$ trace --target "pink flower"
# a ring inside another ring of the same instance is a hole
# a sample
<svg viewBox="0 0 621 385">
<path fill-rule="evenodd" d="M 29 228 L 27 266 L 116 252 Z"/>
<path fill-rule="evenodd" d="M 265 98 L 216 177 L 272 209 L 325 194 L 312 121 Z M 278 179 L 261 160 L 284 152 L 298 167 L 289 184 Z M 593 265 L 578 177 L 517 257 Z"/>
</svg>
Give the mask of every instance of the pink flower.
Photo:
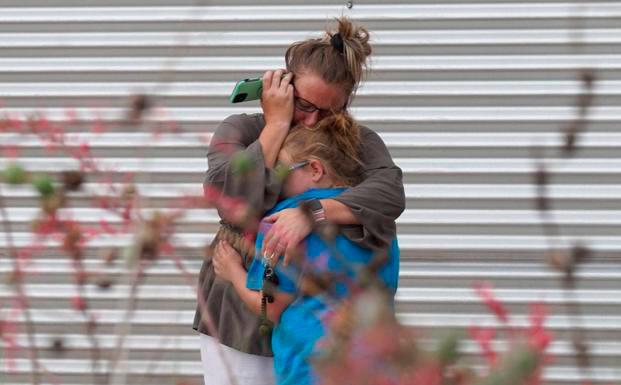
<svg viewBox="0 0 621 385">
<path fill-rule="evenodd" d="M 47 236 L 58 231 L 59 229 L 59 223 L 54 216 L 50 216 L 46 218 L 35 224 L 34 229 L 35 233 L 40 236 Z"/>
<path fill-rule="evenodd" d="M 530 314 L 529 312 L 530 325 L 527 331 L 528 344 L 537 352 L 543 352 L 549 345 L 552 339 L 552 334 L 545 330 L 544 325 L 545 318 L 547 315 L 547 307 L 542 303 L 537 303 L 530 305 Z"/>
<path fill-rule="evenodd" d="M 20 150 L 17 145 L 5 145 L 2 150 L 3 156 L 3 157 L 11 159 L 17 158 L 19 156 Z"/>
<path fill-rule="evenodd" d="M 79 147 L 79 151 L 78 154 L 82 157 L 86 157 L 90 155 L 91 149 L 90 151 L 90 146 L 88 142 L 81 142 Z"/>
<path fill-rule="evenodd" d="M 12 114 L 6 119 L 6 123 L 10 130 L 17 132 L 21 131 L 22 127 L 22 120 L 18 117 Z"/>
<path fill-rule="evenodd" d="M 484 303 L 493 314 L 495 314 L 498 319 L 505 324 L 508 324 L 508 312 L 504 307 L 495 297 L 492 291 L 491 285 L 487 282 L 476 282 L 474 285 L 475 292 L 481 297 Z"/>
<path fill-rule="evenodd" d="M 171 255 L 175 254 L 175 249 L 173 245 L 169 242 L 165 242 L 160 245 L 160 251 L 162 254 L 166 254 Z"/>
<path fill-rule="evenodd" d="M 208 203 L 214 204 L 218 201 L 221 195 L 221 191 L 217 188 L 211 185 L 204 184 L 203 187 L 204 196 Z"/>
<path fill-rule="evenodd" d="M 87 307 L 87 304 L 83 297 L 77 295 L 72 298 L 71 303 L 72 301 L 72 307 L 77 311 L 85 311 Z"/>
<path fill-rule="evenodd" d="M 16 370 L 15 359 L 17 355 L 18 347 L 14 334 L 15 332 L 9 323 L 3 320 L 0 326 L 0 336 L 1 336 L 5 346 L 6 364 L 7 369 L 9 372 L 13 372 Z M 10 331 L 13 334 L 9 334 Z"/>
<path fill-rule="evenodd" d="M 101 119 L 102 118 L 97 118 L 91 127 L 91 132 L 96 133 L 94 134 L 99 134 L 107 131 L 107 127 L 105 124 Z"/>
<path fill-rule="evenodd" d="M 42 115 L 38 117 L 36 117 L 33 121 L 32 119 L 32 123 L 31 127 L 35 133 L 44 132 L 44 133 L 48 131 L 50 127 L 50 123 L 47 119 L 47 118 Z"/>
<path fill-rule="evenodd" d="M 76 123 L 78 119 L 78 115 L 77 111 L 73 108 L 69 108 L 71 109 L 66 109 L 64 114 L 66 119 L 69 124 L 74 124 Z"/>
<path fill-rule="evenodd" d="M 108 223 L 105 219 L 101 219 L 100 222 L 101 229 L 106 233 L 112 235 L 116 234 L 117 232 L 117 230 Z"/>
<path fill-rule="evenodd" d="M 123 220 L 123 224 L 126 225 L 127 225 L 131 222 L 132 202 L 128 202 L 123 208 L 121 216 Z"/>
<path fill-rule="evenodd" d="M 496 365 L 498 359 L 498 355 L 492 348 L 492 341 L 496 333 L 496 330 L 492 328 L 482 328 L 475 326 L 471 326 L 473 327 L 468 328 L 468 332 L 473 340 L 474 340 L 478 343 L 484 357 L 485 357 L 490 368 Z"/>
<path fill-rule="evenodd" d="M 402 378 L 399 382 L 402 385 L 440 385 L 442 382 L 442 371 L 439 365 L 429 362 L 416 368 L 414 372 L 408 374 Z"/>
<path fill-rule="evenodd" d="M 50 141 L 45 144 L 45 148 L 46 152 L 51 153 L 58 151 L 58 145 L 55 143 L 51 141 Z"/>
</svg>

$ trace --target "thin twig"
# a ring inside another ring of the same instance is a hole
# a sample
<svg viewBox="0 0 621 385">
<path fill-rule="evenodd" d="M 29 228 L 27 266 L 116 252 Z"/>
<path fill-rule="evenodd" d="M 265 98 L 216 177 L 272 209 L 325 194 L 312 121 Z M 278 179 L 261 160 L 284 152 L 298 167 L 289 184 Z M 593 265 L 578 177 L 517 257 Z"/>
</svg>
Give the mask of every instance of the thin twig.
<svg viewBox="0 0 621 385">
<path fill-rule="evenodd" d="M 29 353 L 32 370 L 30 374 L 33 385 L 38 385 L 40 382 L 40 364 L 38 354 L 38 349 L 35 340 L 35 330 L 28 304 L 28 300 L 22 284 L 22 276 L 17 253 L 12 236 L 13 232 L 6 208 L 4 197 L 4 192 L 0 183 L 0 213 L 8 248 L 8 253 L 13 262 L 14 284 L 16 290 L 19 303 L 23 304 L 23 309 L 26 323 L 25 327 L 29 344 Z"/>
<path fill-rule="evenodd" d="M 124 302 L 125 306 L 125 313 L 122 321 L 115 328 L 117 339 L 112 356 L 108 362 L 108 368 L 107 372 L 109 383 L 116 384 L 125 384 L 126 376 L 126 367 L 116 374 L 114 373 L 120 361 L 125 360 L 127 351 L 124 348 L 124 343 L 131 328 L 130 321 L 135 309 L 138 287 L 144 277 L 145 266 L 151 263 L 142 259 L 138 259 L 137 269 L 129 279 L 131 284 L 128 297 Z"/>
<path fill-rule="evenodd" d="M 220 340 L 218 331 L 207 308 L 205 299 L 202 291 L 195 283 L 195 278 L 185 267 L 181 258 L 176 253 L 171 252 L 171 258 L 181 273 L 187 284 L 196 292 L 197 296 L 198 309 L 200 314 L 201 323 L 206 327 L 211 336 L 215 338 L 218 342 Z M 225 354 L 221 344 L 217 342 L 218 355 L 222 361 L 225 368 L 230 385 L 237 385 L 238 383 L 232 369 L 231 364 Z"/>
<path fill-rule="evenodd" d="M 96 326 L 92 317 L 86 308 L 80 309 L 85 319 L 86 325 L 86 334 L 91 346 L 91 367 L 93 378 L 93 383 L 98 384 L 98 378 L 100 358 L 100 351 L 94 329 Z M 76 277 L 83 277 L 85 272 L 82 260 L 76 258 L 74 261 L 74 265 L 76 272 Z M 77 285 L 78 294 L 79 298 L 85 298 L 85 294 L 84 282 L 78 280 Z"/>
</svg>

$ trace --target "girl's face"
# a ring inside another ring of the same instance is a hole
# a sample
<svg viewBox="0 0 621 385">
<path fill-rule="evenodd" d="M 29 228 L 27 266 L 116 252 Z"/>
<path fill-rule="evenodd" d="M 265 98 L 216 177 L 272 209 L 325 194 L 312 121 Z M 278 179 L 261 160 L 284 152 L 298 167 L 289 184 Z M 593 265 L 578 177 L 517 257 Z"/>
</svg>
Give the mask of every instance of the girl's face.
<svg viewBox="0 0 621 385">
<path fill-rule="evenodd" d="M 326 83 L 321 77 L 310 71 L 303 71 L 295 74 L 293 81 L 295 104 L 292 126 L 301 123 L 309 127 L 313 127 L 322 118 L 330 114 L 333 109 L 335 112 L 342 111 L 347 103 L 348 97 L 338 85 L 330 84 Z"/>
<path fill-rule="evenodd" d="M 302 193 L 313 187 L 317 187 L 313 178 L 313 172 L 310 164 L 306 162 L 295 164 L 285 149 L 282 149 L 279 154 L 277 161 L 286 167 L 294 166 L 287 175 L 284 181 L 282 189 L 282 195 L 285 197 L 291 197 Z"/>
</svg>

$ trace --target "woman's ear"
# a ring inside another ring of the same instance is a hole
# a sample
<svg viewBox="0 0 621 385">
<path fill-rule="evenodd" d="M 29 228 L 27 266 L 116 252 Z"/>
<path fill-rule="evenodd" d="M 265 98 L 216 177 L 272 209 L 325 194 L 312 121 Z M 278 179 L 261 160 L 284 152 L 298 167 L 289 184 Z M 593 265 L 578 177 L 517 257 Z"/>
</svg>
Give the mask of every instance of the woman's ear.
<svg viewBox="0 0 621 385">
<path fill-rule="evenodd" d="M 310 159 L 309 165 L 311 172 L 311 178 L 314 183 L 318 182 L 322 179 L 326 172 L 324 171 L 326 171 L 323 165 L 320 161 L 316 159 L 312 159 L 311 161 Z"/>
</svg>

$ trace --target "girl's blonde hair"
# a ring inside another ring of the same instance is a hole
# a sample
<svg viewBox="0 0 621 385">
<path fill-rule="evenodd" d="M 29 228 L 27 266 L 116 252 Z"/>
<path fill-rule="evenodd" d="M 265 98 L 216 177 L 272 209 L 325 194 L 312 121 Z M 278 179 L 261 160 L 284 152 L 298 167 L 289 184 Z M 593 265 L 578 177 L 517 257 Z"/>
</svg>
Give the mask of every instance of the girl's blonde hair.
<svg viewBox="0 0 621 385">
<path fill-rule="evenodd" d="M 286 138 L 282 147 L 292 159 L 293 162 L 300 162 L 314 158 L 320 160 L 327 172 L 333 179 L 335 183 L 351 186 L 359 184 L 361 176 L 361 163 L 359 154 L 360 148 L 360 128 L 351 116 L 345 113 L 337 113 L 328 116 L 320 121 L 313 127 L 298 125 L 293 128 Z"/>
<path fill-rule="evenodd" d="M 367 29 L 356 25 L 344 16 L 336 19 L 335 28 L 328 28 L 324 36 L 320 38 L 309 39 L 294 43 L 286 50 L 285 59 L 287 70 L 295 74 L 310 71 L 321 77 L 326 83 L 339 85 L 345 91 L 348 96 L 354 94 L 367 69 L 367 58 L 372 54 L 372 49 L 369 43 L 369 33 Z"/>
</svg>

